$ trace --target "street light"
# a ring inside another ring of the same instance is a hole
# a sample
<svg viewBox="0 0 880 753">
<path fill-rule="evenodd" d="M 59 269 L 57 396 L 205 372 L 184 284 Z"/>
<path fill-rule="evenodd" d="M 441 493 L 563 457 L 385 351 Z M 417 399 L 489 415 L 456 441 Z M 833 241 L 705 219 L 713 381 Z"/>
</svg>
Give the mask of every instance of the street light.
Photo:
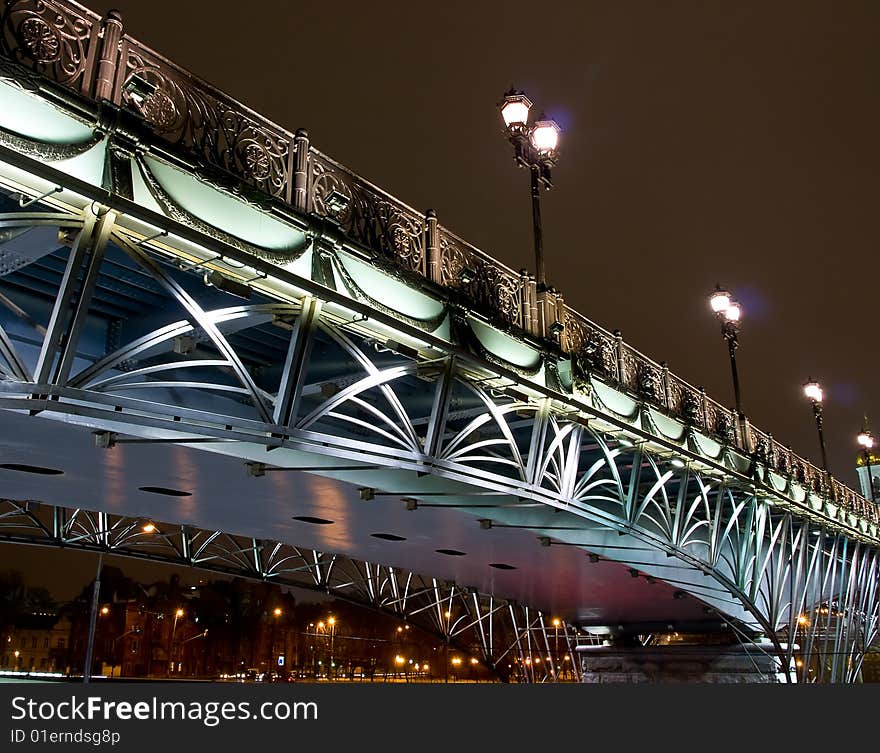
<svg viewBox="0 0 880 753">
<path fill-rule="evenodd" d="M 863 427 L 857 438 L 857 442 L 862 446 L 865 465 L 866 465 L 868 486 L 871 501 L 875 502 L 875 496 L 871 463 L 871 457 L 870 450 L 873 448 L 874 442 L 873 436 L 867 426 L 867 417 L 865 417 Z"/>
<path fill-rule="evenodd" d="M 111 658 L 112 663 L 110 675 L 111 679 L 114 677 L 116 664 L 116 656 L 117 658 L 116 649 L 117 641 L 131 634 L 140 634 L 141 630 L 141 626 L 137 626 L 117 636 L 112 639 Z M 120 667 L 125 663 L 120 661 Z"/>
<path fill-rule="evenodd" d="M 182 675 L 182 670 L 183 646 L 189 642 L 195 640 L 207 637 L 208 631 L 206 628 L 204 631 L 180 642 L 178 646 L 178 649 L 181 656 L 181 665 L 180 672 Z"/>
<path fill-rule="evenodd" d="M 174 661 L 174 638 L 176 630 L 176 626 L 179 619 L 184 616 L 184 610 L 181 608 L 177 608 L 175 612 L 173 624 L 169 642 L 169 656 L 170 660 L 169 665 L 169 670 L 168 674 L 173 671 Z"/>
<path fill-rule="evenodd" d="M 329 675 L 331 680 L 335 674 L 334 645 L 335 626 L 336 622 L 335 617 L 330 616 L 327 621 L 330 628 L 330 671 Z"/>
<path fill-rule="evenodd" d="M 716 285 L 716 289 L 711 294 L 709 300 L 711 308 L 720 322 L 722 335 L 727 342 L 731 365 L 734 393 L 737 415 L 741 422 L 744 417 L 741 399 L 740 386 L 735 356 L 738 343 L 739 324 L 742 313 L 741 305 L 734 300 L 729 292 Z"/>
<path fill-rule="evenodd" d="M 307 634 L 312 636 L 311 640 L 313 641 L 309 646 L 311 653 L 312 677 L 317 680 L 317 629 L 314 623 L 308 623 Z M 311 633 L 309 633 L 309 629 L 311 629 Z"/>
<path fill-rule="evenodd" d="M 104 553 L 102 550 L 99 555 L 95 580 L 93 586 L 86 653 L 84 664 L 83 679 L 83 683 L 86 684 L 90 682 L 92 669 L 91 665 L 93 658 L 96 625 L 97 620 L 101 573 L 103 568 L 103 559 Z"/>
<path fill-rule="evenodd" d="M 83 675 L 83 683 L 86 684 L 90 682 L 91 676 L 91 665 L 93 656 L 96 624 L 97 620 L 101 575 L 103 567 L 103 560 L 104 552 L 101 551 L 98 558 L 96 574 L 93 586 L 89 625 Z M 142 526 L 142 531 L 147 534 L 155 533 L 157 529 L 153 523 L 149 521 Z"/>
<path fill-rule="evenodd" d="M 531 193 L 537 287 L 539 291 L 547 289 L 543 253 L 542 228 L 540 209 L 540 190 L 542 186 L 546 189 L 552 188 L 551 169 L 559 159 L 557 150 L 560 128 L 556 122 L 541 115 L 532 126 L 528 126 L 529 112 L 533 104 L 524 93 L 512 89 L 506 92 L 500 105 L 501 114 L 505 124 L 505 132 L 515 151 L 515 161 L 520 166 L 529 168 Z"/>
<path fill-rule="evenodd" d="M 455 670 L 459 670 L 461 666 L 462 662 L 461 658 L 456 656 L 451 659 L 451 664 Z M 453 681 L 455 681 L 457 675 L 453 671 Z"/>
<path fill-rule="evenodd" d="M 269 646 L 269 653 L 267 661 L 267 675 L 273 671 L 273 667 L 277 666 L 277 662 L 274 658 L 276 654 L 277 634 L 277 627 L 279 619 L 283 614 L 281 607 L 275 607 L 272 612 L 274 619 L 272 622 L 271 637 L 271 642 Z M 278 652 L 279 657 L 285 654 L 286 640 L 282 640 L 282 652 Z"/>
<path fill-rule="evenodd" d="M 804 394 L 811 402 L 816 422 L 821 452 L 823 470 L 828 474 L 828 465 L 823 430 L 822 402 L 824 398 L 824 394 L 820 384 L 810 378 L 803 386 Z"/>
<path fill-rule="evenodd" d="M 558 634 L 561 621 L 558 617 L 552 620 L 552 625 L 554 628 L 554 656 L 552 664 L 555 672 L 559 661 L 558 644 Z"/>
</svg>

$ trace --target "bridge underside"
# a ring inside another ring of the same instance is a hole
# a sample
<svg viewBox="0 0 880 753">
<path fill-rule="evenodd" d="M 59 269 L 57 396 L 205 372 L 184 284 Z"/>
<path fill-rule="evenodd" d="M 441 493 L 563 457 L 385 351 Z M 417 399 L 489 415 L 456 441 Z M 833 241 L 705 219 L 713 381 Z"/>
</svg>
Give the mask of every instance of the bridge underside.
<svg viewBox="0 0 880 753">
<path fill-rule="evenodd" d="M 645 547 L 613 534 L 613 546 L 628 548 L 629 565 L 604 559 L 592 562 L 580 546 L 542 545 L 532 528 L 495 526 L 482 530 L 474 513 L 490 518 L 500 506 L 517 504 L 517 499 L 499 494 L 472 501 L 481 507 L 467 512 L 454 506 L 471 500 L 452 493 L 442 498 L 423 495 L 416 510 L 407 510 L 406 500 L 416 487 L 400 488 L 408 477 L 415 483 L 417 474 L 399 474 L 391 485 L 384 470 L 366 471 L 376 490 L 374 500 L 360 499 L 361 486 L 303 471 L 267 471 L 264 477 L 251 477 L 242 459 L 208 451 L 202 442 L 197 449 L 171 444 L 118 444 L 111 449 L 98 448 L 91 430 L 73 424 L 8 413 L 2 415 L 0 486 L 4 497 L 193 526 L 288 543 L 323 552 L 340 552 L 355 558 L 427 574 L 468 588 L 531 605 L 574 626 L 606 627 L 610 634 L 622 626 L 655 624 L 658 628 L 717 630 L 718 616 L 707 614 L 702 603 L 693 598 L 683 599 L 677 585 L 630 575 Z M 58 475 L 41 475 L 8 469 L 17 465 L 63 471 Z M 299 467 L 316 458 L 298 452 Z M 284 450 L 269 453 L 275 461 Z M 188 496 L 170 496 L 175 491 Z"/>
<path fill-rule="evenodd" d="M 62 469 L 64 475 L 42 476 L 3 471 L 3 496 L 160 519 L 273 539 L 409 568 L 527 603 L 580 626 L 717 621 L 700 599 L 734 619 L 751 619 L 736 598 L 700 570 L 620 528 L 537 498 L 527 476 L 546 478 L 537 485 L 558 498 L 561 483 L 604 497 L 603 489 L 620 487 L 613 474 L 631 474 L 634 460 L 618 442 L 619 466 L 607 462 L 608 447 L 582 440 L 580 448 L 557 441 L 538 468 L 539 449 L 533 447 L 538 404 L 506 394 L 511 379 L 451 359 L 392 332 L 409 345 L 388 346 L 382 325 L 357 312 L 357 298 L 346 299 L 353 311 L 308 297 L 287 304 L 253 290 L 247 303 L 205 280 L 199 261 L 169 264 L 122 232 L 123 216 L 110 230 L 106 218 L 57 214 L 44 207 L 23 211 L 13 191 L 0 196 L 0 226 L 5 227 L 2 321 L 6 335 L 6 380 L 1 384 L 6 455 L 12 463 Z M 111 449 L 97 448 L 93 430 L 120 434 Z M 52 383 L 63 372 L 64 389 L 15 380 L 22 375 Z M 603 468 L 579 479 L 562 465 Z M 142 486 L 178 490 L 187 497 L 143 492 Z M 350 268 L 339 258 L 328 267 L 337 278 Z M 400 283 L 388 283 L 395 294 L 407 292 Z M 529 352 L 508 338 L 510 350 Z M 149 441 L 127 445 L 125 437 Z"/>
</svg>

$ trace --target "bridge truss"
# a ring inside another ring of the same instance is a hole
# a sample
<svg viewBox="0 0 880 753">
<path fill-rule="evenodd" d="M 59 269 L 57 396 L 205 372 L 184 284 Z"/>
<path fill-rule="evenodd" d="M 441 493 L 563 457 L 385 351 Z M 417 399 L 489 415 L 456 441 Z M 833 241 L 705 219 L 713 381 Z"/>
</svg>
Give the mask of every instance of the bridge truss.
<svg viewBox="0 0 880 753">
<path fill-rule="evenodd" d="M 277 542 L 138 518 L 10 500 L 0 500 L 0 541 L 49 546 L 111 554 L 192 568 L 318 592 L 393 616 L 438 637 L 449 648 L 460 650 L 477 659 L 503 681 L 535 683 L 580 679 L 577 645 L 596 645 L 599 640 L 565 623 L 554 625 L 540 610 L 461 587 L 454 583 L 392 567 Z"/>
</svg>

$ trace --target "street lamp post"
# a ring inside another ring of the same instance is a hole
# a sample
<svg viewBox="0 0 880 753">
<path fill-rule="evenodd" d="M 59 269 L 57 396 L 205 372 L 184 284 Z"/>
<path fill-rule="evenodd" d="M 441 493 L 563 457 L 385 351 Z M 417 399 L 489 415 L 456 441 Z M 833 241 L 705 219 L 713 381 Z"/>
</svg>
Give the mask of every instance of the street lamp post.
<svg viewBox="0 0 880 753">
<path fill-rule="evenodd" d="M 184 652 L 182 647 L 189 642 L 195 640 L 202 638 L 206 638 L 208 633 L 207 628 L 204 631 L 180 642 L 179 646 L 178 646 L 181 659 L 181 666 Z M 181 667 L 181 675 L 182 673 L 182 665 Z"/>
<path fill-rule="evenodd" d="M 137 626 L 117 636 L 112 639 L 111 658 L 112 661 L 110 674 L 111 680 L 114 676 L 115 672 L 115 668 L 117 665 L 117 657 L 116 646 L 118 640 L 132 634 L 140 634 L 141 630 L 140 626 Z M 124 664 L 124 663 L 120 660 L 119 664 L 122 669 Z"/>
<path fill-rule="evenodd" d="M 728 345 L 737 415 L 741 423 L 744 418 L 742 407 L 740 385 L 736 361 L 736 352 L 738 345 L 739 324 L 742 312 L 740 304 L 734 300 L 729 292 L 716 285 L 716 289 L 710 296 L 710 306 L 721 324 L 721 332 Z"/>
<path fill-rule="evenodd" d="M 176 627 L 179 619 L 184 616 L 184 610 L 178 607 L 175 611 L 173 624 L 169 642 L 169 667 L 168 676 L 173 671 L 175 654 L 174 649 L 174 639 L 176 631 Z"/>
<path fill-rule="evenodd" d="M 556 679 L 559 668 L 558 638 L 559 629 L 561 622 L 559 618 L 555 618 L 551 621 L 554 628 L 554 655 L 552 659 L 553 675 Z"/>
<path fill-rule="evenodd" d="M 824 397 L 823 391 L 819 383 L 810 378 L 803 386 L 804 394 L 811 402 L 816 422 L 820 446 L 822 462 L 822 467 L 826 474 L 829 472 L 827 458 L 823 429 L 823 418 L 822 405 Z"/>
<path fill-rule="evenodd" d="M 332 680 L 335 674 L 334 642 L 335 632 L 335 627 L 336 621 L 334 616 L 330 616 L 327 621 L 330 628 L 330 667 L 328 673 L 329 678 Z"/>
<path fill-rule="evenodd" d="M 541 115 L 531 127 L 527 124 L 532 103 L 524 93 L 512 89 L 505 94 L 500 106 L 501 113 L 504 120 L 506 136 L 514 147 L 516 164 L 529 168 L 537 287 L 539 291 L 547 289 L 543 251 L 542 228 L 540 205 L 540 192 L 542 187 L 548 189 L 552 187 L 551 169 L 558 159 L 557 147 L 560 128 L 556 122 Z"/>
<path fill-rule="evenodd" d="M 319 621 L 316 626 L 315 632 L 316 636 L 316 645 L 317 643 L 317 636 L 319 630 L 321 634 L 321 656 L 326 660 L 326 651 L 327 645 L 326 641 L 325 624 L 323 621 Z M 322 666 L 323 659 L 318 661 L 318 666 Z"/>
<path fill-rule="evenodd" d="M 449 650 L 451 638 L 450 631 L 450 621 L 452 614 L 450 610 L 445 610 L 443 614 L 445 621 L 443 625 L 445 641 L 444 646 L 444 662 L 445 666 L 444 683 L 449 683 L 449 666 L 450 662 L 449 655 Z"/>
<path fill-rule="evenodd" d="M 103 561 L 104 551 L 99 553 L 96 576 L 93 588 L 87 644 L 85 663 L 83 675 L 83 683 L 89 683 L 91 676 L 91 665 L 93 656 L 98 609 L 97 608 L 100 590 L 100 578 L 103 566 Z M 142 532 L 146 534 L 152 534 L 157 532 L 157 528 L 155 524 L 150 521 L 146 521 L 142 526 Z"/>
<path fill-rule="evenodd" d="M 311 635 L 310 640 L 309 648 L 311 656 L 312 674 L 313 679 L 317 680 L 317 653 L 316 649 L 317 645 L 317 629 L 314 623 L 309 623 L 307 630 L 307 637 Z M 310 634 L 308 628 L 312 629 Z"/>
<path fill-rule="evenodd" d="M 91 674 L 91 665 L 93 657 L 95 634 L 97 619 L 97 611 L 100 589 L 100 578 L 103 565 L 103 551 L 99 553 L 96 576 L 93 586 L 86 654 L 83 675 L 83 683 L 86 684 L 90 682 Z"/>
<path fill-rule="evenodd" d="M 862 446 L 863 450 L 864 461 L 866 466 L 869 497 L 872 502 L 875 502 L 875 496 L 871 463 L 871 456 L 870 452 L 874 444 L 873 436 L 867 426 L 867 416 L 861 431 L 857 438 L 857 442 Z"/>
<path fill-rule="evenodd" d="M 279 607 L 275 607 L 272 612 L 273 617 L 271 635 L 269 650 L 269 658 L 267 662 L 267 676 L 269 676 L 277 665 L 276 652 L 277 634 L 277 627 L 279 618 L 283 615 L 283 610 Z M 282 652 L 277 652 L 280 656 Z"/>
</svg>

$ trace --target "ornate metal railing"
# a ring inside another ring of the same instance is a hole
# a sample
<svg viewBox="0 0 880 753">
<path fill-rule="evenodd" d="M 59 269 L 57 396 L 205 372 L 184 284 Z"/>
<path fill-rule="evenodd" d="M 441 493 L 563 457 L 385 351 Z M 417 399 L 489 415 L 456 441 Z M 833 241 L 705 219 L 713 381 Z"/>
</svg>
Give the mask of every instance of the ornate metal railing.
<svg viewBox="0 0 880 753">
<path fill-rule="evenodd" d="M 485 312 L 498 322 L 509 327 L 525 329 L 533 317 L 529 274 L 515 272 L 457 236 L 446 228 L 439 227 L 439 274 L 437 280 L 442 286 L 458 290 L 467 299 L 481 303 Z"/>
<path fill-rule="evenodd" d="M 595 375 L 649 404 L 722 441 L 734 445 L 742 444 L 737 433 L 736 413 L 706 396 L 705 390 L 693 386 L 670 372 L 666 363 L 657 363 L 624 342 L 619 332 L 608 332 L 566 306 L 563 349 L 576 357 L 576 373 Z"/>
<path fill-rule="evenodd" d="M 434 211 L 419 213 L 310 146 L 307 133 L 286 131 L 124 33 L 121 17 L 112 12 L 103 18 L 70 0 L 0 0 L 0 57 L 93 102 L 103 102 L 141 116 L 154 134 L 167 143 L 175 157 L 188 163 L 197 172 L 224 175 L 230 188 L 252 201 L 280 202 L 284 207 L 328 218 L 354 243 L 368 251 L 373 261 L 402 274 L 420 276 L 457 295 L 458 300 L 509 331 L 539 338 L 573 356 L 579 373 L 595 375 L 715 438 L 754 455 L 769 470 L 792 479 L 852 513 L 880 521 L 876 506 L 760 431 L 698 389 L 668 371 L 666 364 L 656 362 L 624 343 L 619 333 L 610 333 L 568 307 L 556 290 L 537 291 L 534 278 L 525 271 L 515 272 L 438 224 Z"/>
<path fill-rule="evenodd" d="M 88 96 L 93 95 L 102 24 L 101 16 L 73 2 L 54 2 L 50 0 L 33 0 L 26 2 L 12 0 L 2 3 L 2 20 L 0 24 L 0 51 L 6 57 L 44 77 L 72 90 Z"/>
<path fill-rule="evenodd" d="M 197 161 L 224 170 L 269 195 L 289 203 L 292 197 L 292 156 L 293 135 L 232 99 L 127 35 L 119 43 L 115 78 L 111 97 L 113 102 L 138 111 L 161 138 L 191 154 Z M 125 86 L 134 77 L 147 82 L 152 93 L 146 96 Z"/>
<path fill-rule="evenodd" d="M 347 237 L 373 252 L 378 262 L 424 276 L 426 268 L 425 241 L 426 217 L 316 150 L 311 149 L 309 156 L 309 184 L 307 210 L 331 218 L 341 227 Z"/>
</svg>

